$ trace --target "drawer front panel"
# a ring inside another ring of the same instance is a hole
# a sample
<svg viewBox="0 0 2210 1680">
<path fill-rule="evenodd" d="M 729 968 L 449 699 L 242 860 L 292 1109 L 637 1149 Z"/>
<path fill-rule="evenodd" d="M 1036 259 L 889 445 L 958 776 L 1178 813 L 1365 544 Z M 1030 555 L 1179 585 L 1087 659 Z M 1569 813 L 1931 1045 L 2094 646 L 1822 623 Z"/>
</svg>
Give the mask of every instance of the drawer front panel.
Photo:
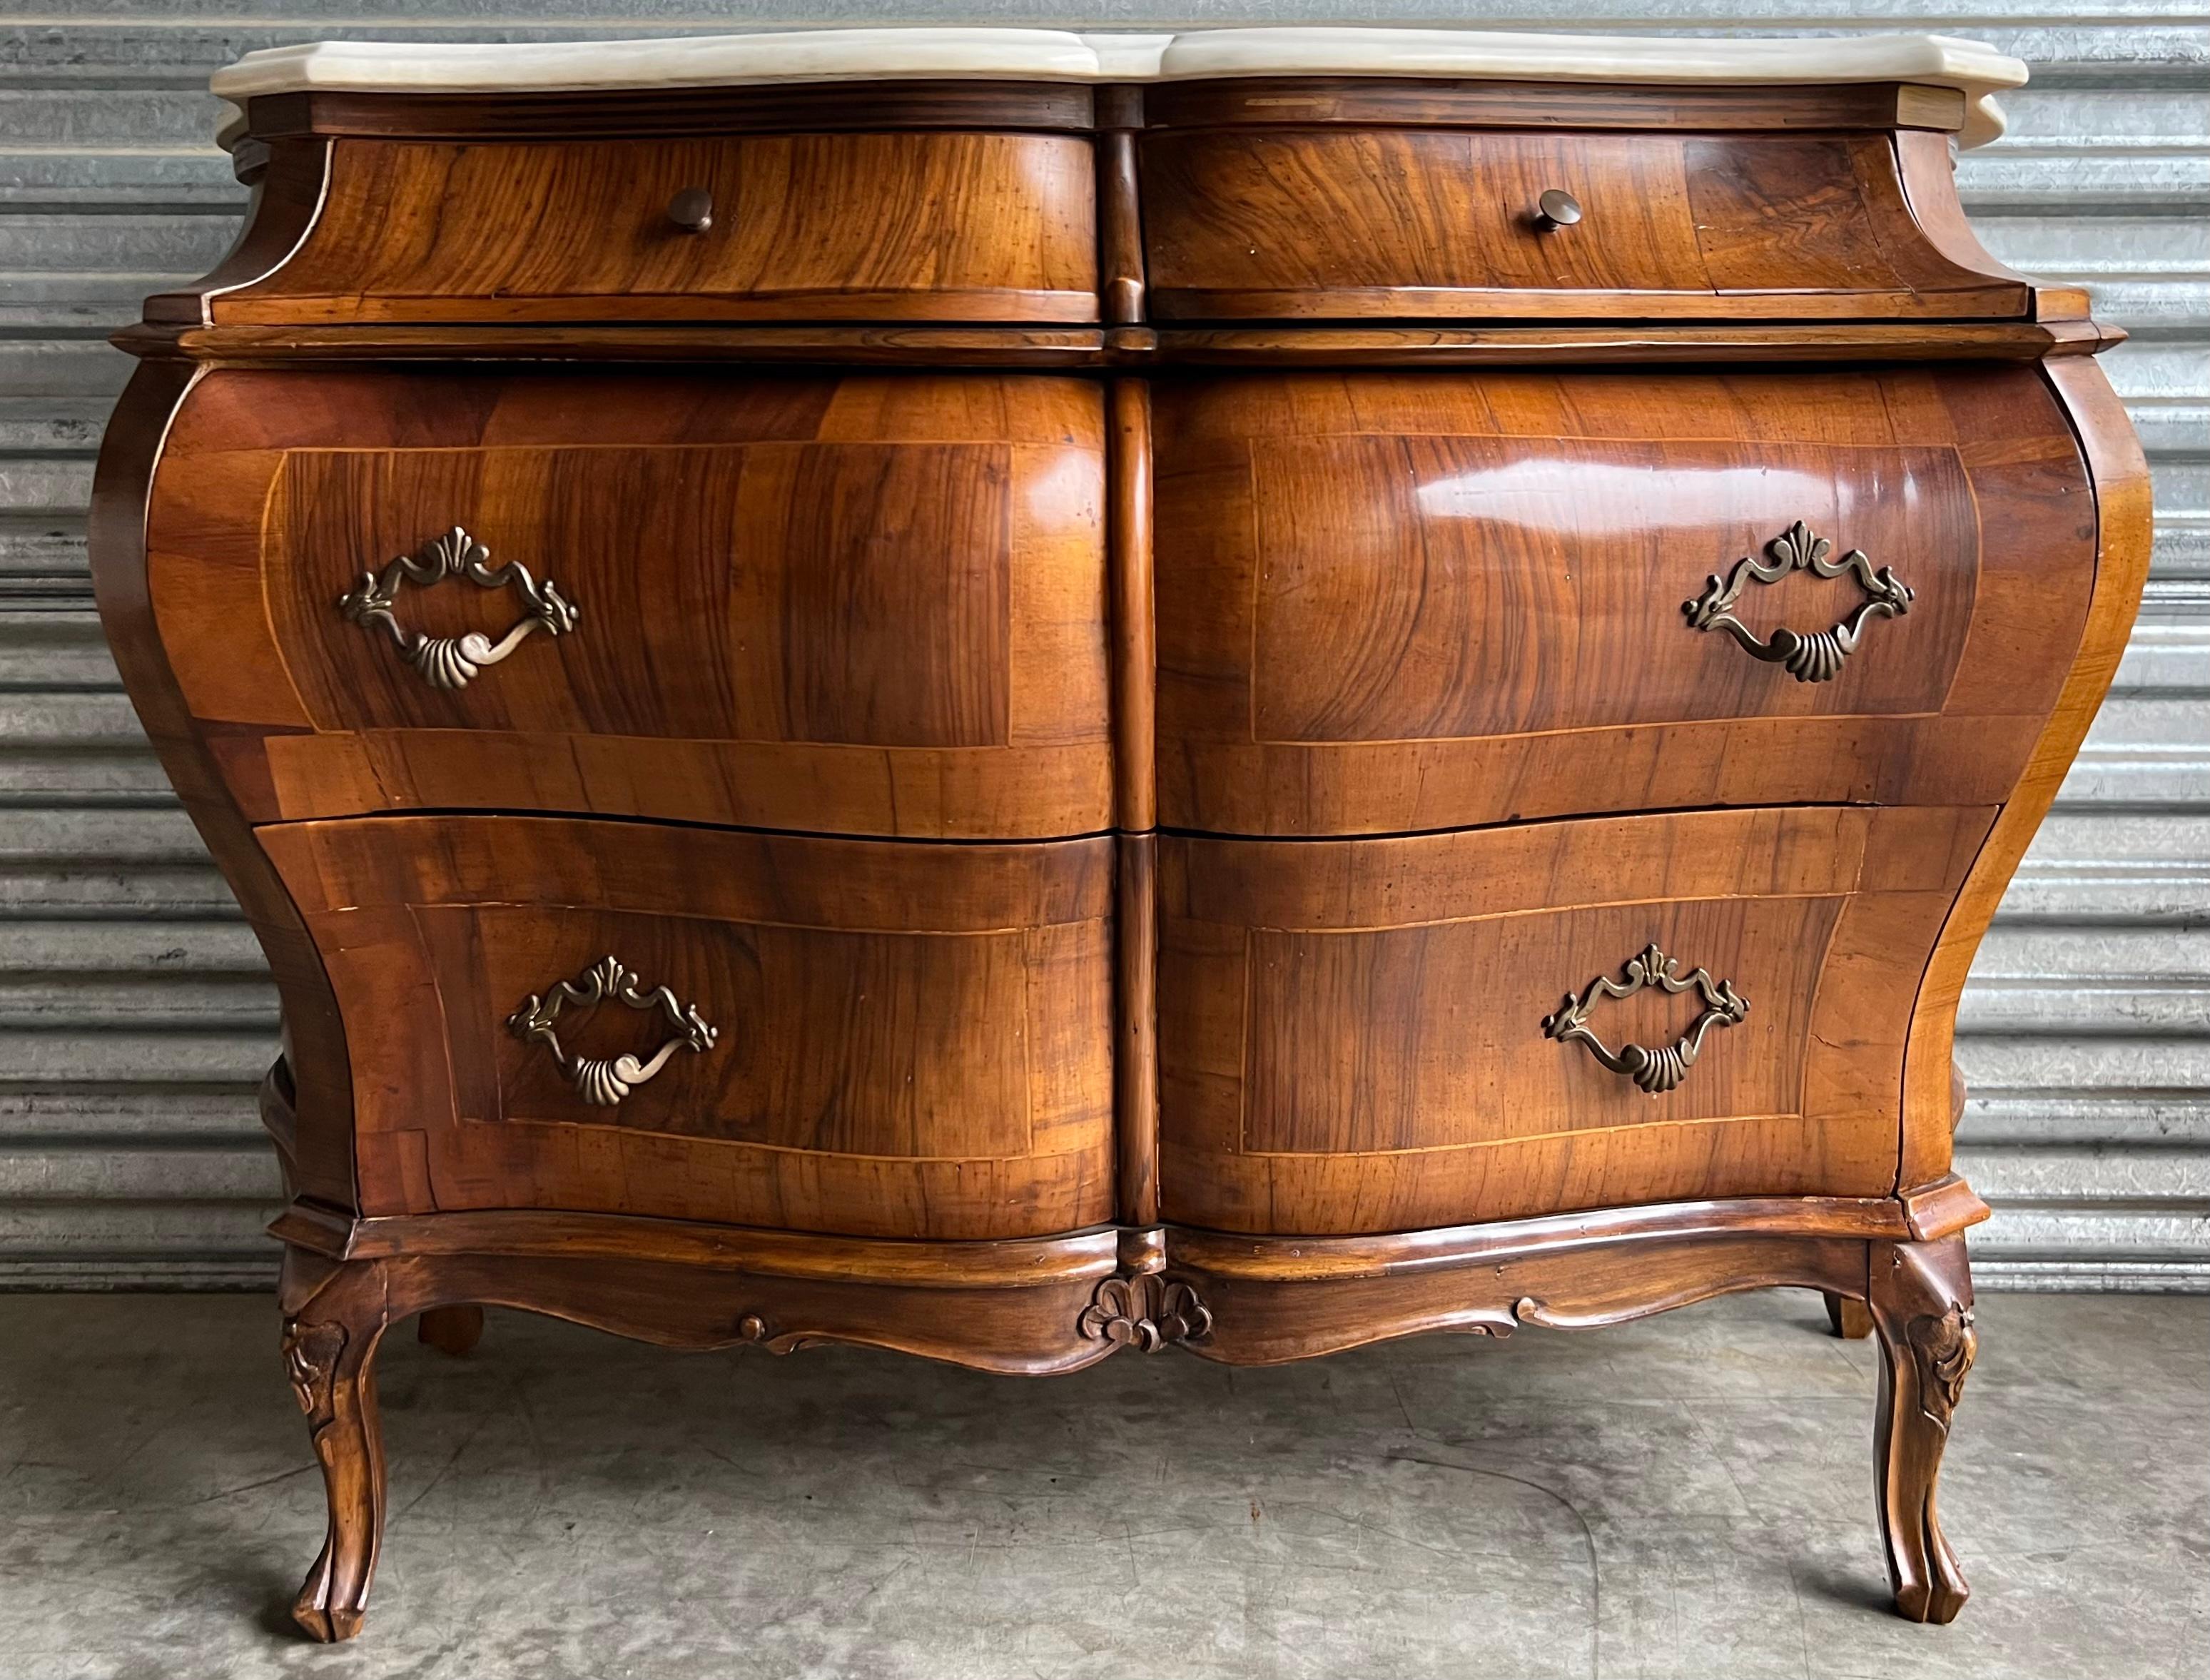
<svg viewBox="0 0 2210 1680">
<path fill-rule="evenodd" d="M 2005 797 L 2057 692 L 2081 628 L 2093 574 L 2092 498 L 2068 428 L 2031 371 L 1974 368 L 1840 373 L 1352 375 L 1209 380 L 1160 391 L 1157 540 L 1161 821 L 1174 826 L 1253 835 L 1404 831 L 1634 807 L 1841 801 L 1983 803 Z M 1700 599 L 1715 607 L 1706 628 L 1686 608 Z"/>
<path fill-rule="evenodd" d="M 1328 843 L 1161 840 L 1159 967 L 1162 1204 L 1168 1219 L 1219 1230 L 1289 1234 L 1401 1230 L 1634 1202 L 1766 1194 L 1887 1195 L 1897 1181 L 1903 1052 L 1919 981 L 1953 897 L 1994 817 L 1988 808 L 1827 808 L 1593 819 L 1458 834 Z M 1630 964 L 1654 947 L 1672 961 L 1671 981 L 1634 985 Z M 1577 997 L 1608 1062 L 1560 1019 Z"/>
<path fill-rule="evenodd" d="M 335 143 L 322 210 L 299 250 L 266 279 L 214 295 L 210 311 L 217 323 L 686 321 L 744 319 L 1088 322 L 1096 319 L 1092 154 L 1085 139 L 1060 136 L 939 132 L 472 144 L 346 138 Z M 690 232 L 670 215 L 679 194 L 705 192 L 709 225 Z"/>
<path fill-rule="evenodd" d="M 1101 402 L 1093 387 L 1060 379 L 812 380 L 232 373 L 203 381 L 173 438 L 151 526 L 154 601 L 194 711 L 221 730 L 240 798 L 262 821 L 414 807 L 537 808 L 933 838 L 1066 835 L 1109 824 Z M 440 555 L 475 565 L 439 578 Z"/>
<path fill-rule="evenodd" d="M 1152 133 L 1141 142 L 1151 305 L 1161 318 L 1552 318 L 1621 315 L 1640 318 L 2017 317 L 2030 309 L 2028 287 L 1964 269 L 1934 248 L 1912 218 L 1889 136 L 1473 132 L 1346 127 Z M 1581 211 L 1578 223 L 1545 228 L 1536 219 L 1543 193 L 1563 191 Z"/>
<path fill-rule="evenodd" d="M 265 827 L 260 837 L 305 913 L 349 1024 L 364 1212 L 390 1213 L 486 1207 L 594 1210 L 885 1236 L 993 1237 L 1061 1231 L 1110 1217 L 1111 1196 L 1111 843 L 948 848 L 718 833 L 546 819 L 420 817 Z"/>
</svg>

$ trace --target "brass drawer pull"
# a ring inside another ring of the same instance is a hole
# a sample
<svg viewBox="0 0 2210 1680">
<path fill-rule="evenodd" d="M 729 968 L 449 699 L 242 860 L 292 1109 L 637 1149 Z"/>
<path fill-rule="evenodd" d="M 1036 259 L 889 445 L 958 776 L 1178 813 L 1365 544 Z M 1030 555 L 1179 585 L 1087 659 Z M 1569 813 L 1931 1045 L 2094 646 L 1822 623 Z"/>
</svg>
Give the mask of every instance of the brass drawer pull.
<svg viewBox="0 0 2210 1680">
<path fill-rule="evenodd" d="M 573 981 L 558 981 L 543 997 L 533 994 L 506 1021 L 507 1029 L 518 1038 L 545 1043 L 562 1072 L 585 1103 L 610 1108 L 618 1104 L 637 1085 L 655 1077 L 679 1048 L 700 1054 L 716 1044 L 719 1030 L 703 1021 L 695 1006 L 685 1006 L 664 984 L 648 993 L 641 990 L 639 979 L 613 956 L 606 956 Z M 561 1047 L 554 1025 L 564 1009 L 571 1004 L 589 1012 L 608 998 L 637 1010 L 664 1012 L 675 1032 L 645 1061 L 625 1054 L 607 1060 L 571 1056 Z"/>
<path fill-rule="evenodd" d="M 415 555 L 396 558 L 381 574 L 365 573 L 355 589 L 339 598 L 338 607 L 348 622 L 388 632 L 401 656 L 435 688 L 452 691 L 466 686 L 484 668 L 504 659 L 531 633 L 540 629 L 554 637 L 573 631 L 579 619 L 578 608 L 564 598 L 550 577 L 540 583 L 519 563 L 489 567 L 489 549 L 458 526 L 425 545 Z M 528 607 L 528 613 L 495 643 L 479 632 L 456 638 L 432 637 L 407 630 L 396 617 L 396 599 L 402 583 L 430 587 L 450 578 L 463 578 L 487 590 L 513 587 Z"/>
<path fill-rule="evenodd" d="M 1767 545 L 1769 564 L 1748 556 L 1738 561 L 1724 581 L 1713 574 L 1700 595 L 1682 604 L 1691 628 L 1700 631 L 1726 629 L 1743 649 L 1760 662 L 1779 663 L 1799 682 L 1824 682 L 1834 677 L 1857 645 L 1866 624 L 1875 617 L 1900 617 L 1908 612 L 1915 593 L 1885 566 L 1875 571 L 1863 551 L 1852 549 L 1837 560 L 1828 560 L 1832 542 L 1811 534 L 1802 520 Z M 1831 630 L 1806 634 L 1782 627 L 1762 640 L 1732 613 L 1748 583 L 1772 583 L 1799 570 L 1826 580 L 1852 575 L 1869 598 Z"/>
<path fill-rule="evenodd" d="M 1555 232 L 1579 224 L 1583 217 L 1582 206 L 1571 193 L 1558 189 L 1549 189 L 1541 193 L 1531 220 L 1537 231 L 1543 233 Z"/>
<path fill-rule="evenodd" d="M 1748 1012 L 1748 1005 L 1726 981 L 1716 981 L 1700 966 L 1683 978 L 1678 975 L 1678 959 L 1666 957 L 1654 942 L 1624 965 L 1622 981 L 1597 976 L 1579 994 L 1567 994 L 1559 1012 L 1543 1019 L 1543 1036 L 1559 1042 L 1579 1042 L 1606 1068 L 1627 1076 L 1639 1089 L 1654 1096 L 1679 1086 L 1699 1055 L 1706 1036 L 1712 1028 L 1741 1023 Z M 1674 1045 L 1653 1050 L 1630 1042 L 1612 1053 L 1587 1025 L 1589 1012 L 1602 997 L 1625 999 L 1653 984 L 1670 994 L 1697 992 L 1705 1005 L 1701 1012 Z"/>
</svg>

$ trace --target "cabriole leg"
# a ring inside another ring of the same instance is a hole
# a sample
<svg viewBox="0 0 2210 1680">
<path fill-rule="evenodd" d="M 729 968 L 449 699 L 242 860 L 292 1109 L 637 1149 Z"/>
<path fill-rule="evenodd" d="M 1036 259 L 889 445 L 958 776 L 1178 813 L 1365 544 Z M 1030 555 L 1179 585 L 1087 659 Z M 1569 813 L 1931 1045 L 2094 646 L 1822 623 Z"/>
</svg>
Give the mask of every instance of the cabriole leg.
<svg viewBox="0 0 2210 1680">
<path fill-rule="evenodd" d="M 1872 1335 L 1873 1324 L 1869 1309 L 1864 1302 L 1831 1292 L 1824 1292 L 1823 1296 L 1832 1332 L 1838 1338 L 1860 1339 Z"/>
<path fill-rule="evenodd" d="M 373 1359 L 389 1315 L 384 1276 L 377 1262 L 336 1263 L 288 1249 L 282 1287 L 284 1363 L 324 1475 L 329 1522 L 324 1545 L 293 1606 L 294 1620 L 314 1639 L 326 1642 L 350 1639 L 359 1633 L 380 1545 L 385 1502 L 385 1474 L 374 1388 Z"/>
<path fill-rule="evenodd" d="M 480 1341 L 485 1327 L 484 1308 L 474 1303 L 426 1308 L 419 1316 L 417 1328 L 418 1341 L 452 1356 L 468 1353 Z"/>
<path fill-rule="evenodd" d="M 1899 1614 L 1912 1621 L 1947 1623 L 1954 1618 L 1970 1593 L 1956 1558 L 1940 1530 L 1936 1506 L 1936 1484 L 1953 1413 L 1977 1349 L 1970 1277 L 1963 1239 L 1954 1236 L 1937 1242 L 1869 1245 L 1869 1308 L 1881 1350 L 1881 1375 L 1875 1431 L 1875 1494 L 1890 1578 Z"/>
</svg>

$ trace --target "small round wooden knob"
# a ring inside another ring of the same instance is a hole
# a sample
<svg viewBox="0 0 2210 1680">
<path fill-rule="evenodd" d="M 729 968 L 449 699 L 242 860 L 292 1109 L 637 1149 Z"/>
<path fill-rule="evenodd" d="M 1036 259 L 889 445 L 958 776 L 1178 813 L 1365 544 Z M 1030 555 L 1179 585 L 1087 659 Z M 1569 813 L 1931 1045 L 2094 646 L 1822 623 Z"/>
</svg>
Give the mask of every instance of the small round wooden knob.
<svg viewBox="0 0 2210 1680">
<path fill-rule="evenodd" d="M 1577 224 L 1581 221 L 1583 213 L 1579 202 L 1571 194 L 1559 189 L 1549 189 L 1541 193 L 1532 221 L 1537 231 L 1551 232 Z"/>
<path fill-rule="evenodd" d="M 690 187 L 679 191 L 669 202 L 667 212 L 669 220 L 678 227 L 688 233 L 701 233 L 709 230 L 713 224 L 713 202 L 710 191 L 703 187 Z"/>
</svg>

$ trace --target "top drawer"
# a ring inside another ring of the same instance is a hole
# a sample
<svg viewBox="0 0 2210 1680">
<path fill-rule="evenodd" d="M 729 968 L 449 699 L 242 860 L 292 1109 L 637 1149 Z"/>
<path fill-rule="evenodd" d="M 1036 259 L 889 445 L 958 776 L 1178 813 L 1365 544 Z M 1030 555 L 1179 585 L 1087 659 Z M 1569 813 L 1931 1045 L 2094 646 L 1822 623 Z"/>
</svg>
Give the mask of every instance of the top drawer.
<svg viewBox="0 0 2210 1680">
<path fill-rule="evenodd" d="M 1154 132 L 1143 139 L 1142 171 L 1152 311 L 1161 318 L 1713 318 L 2018 317 L 2032 309 L 2028 287 L 1961 266 L 1932 243 L 1914 216 L 1889 135 L 1784 136 L 1274 127 Z M 1570 225 L 1543 226 L 1537 210 L 1545 192 L 1564 193 L 1580 214 Z"/>
<path fill-rule="evenodd" d="M 486 143 L 344 137 L 332 144 L 322 202 L 298 248 L 263 279 L 208 294 L 208 317 L 216 323 L 402 323 L 490 318 L 506 322 L 912 319 L 1064 322 L 1095 321 L 1096 234 L 1090 154 L 1086 140 L 1066 136 L 953 131 Z"/>
</svg>

